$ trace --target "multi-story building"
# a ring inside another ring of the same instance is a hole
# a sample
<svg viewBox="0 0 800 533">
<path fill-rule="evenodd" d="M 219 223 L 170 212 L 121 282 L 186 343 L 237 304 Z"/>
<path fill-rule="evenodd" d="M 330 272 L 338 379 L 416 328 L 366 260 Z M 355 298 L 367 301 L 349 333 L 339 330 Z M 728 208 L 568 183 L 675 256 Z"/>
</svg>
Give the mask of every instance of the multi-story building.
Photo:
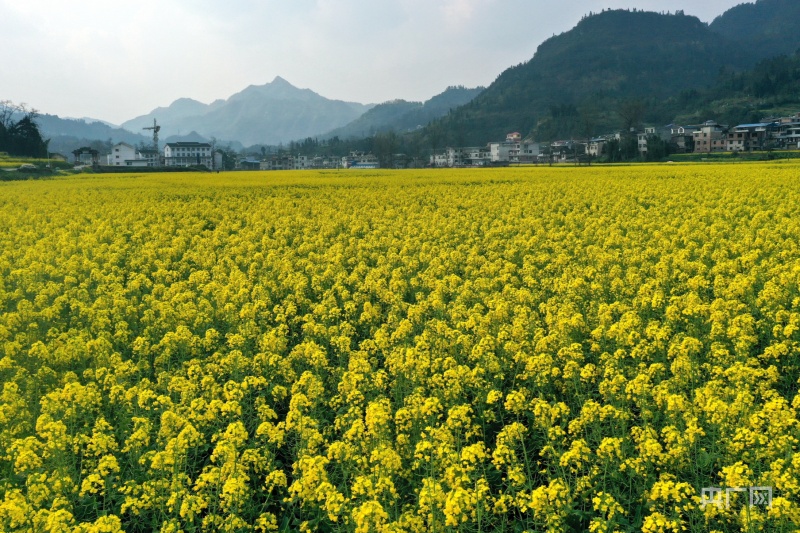
<svg viewBox="0 0 800 533">
<path fill-rule="evenodd" d="M 157 150 L 153 149 L 140 149 L 138 153 L 139 160 L 145 160 L 145 166 L 154 167 L 161 166 L 161 158 L 160 154 Z"/>
<path fill-rule="evenodd" d="M 213 163 L 212 148 L 210 144 L 197 142 L 177 142 L 175 143 L 166 143 L 164 150 L 164 162 L 165 166 L 175 166 L 182 167 L 203 165 L 212 169 Z"/>
<path fill-rule="evenodd" d="M 445 153 L 436 153 L 430 156 L 430 162 L 431 166 L 438 168 L 444 168 L 448 166 L 448 155 L 445 151 Z"/>
<path fill-rule="evenodd" d="M 604 147 L 608 141 L 608 139 L 604 137 L 598 137 L 589 140 L 586 151 L 588 156 L 594 157 L 598 157 L 602 155 Z"/>
<path fill-rule="evenodd" d="M 516 142 L 504 141 L 506 142 L 493 142 L 489 144 L 490 161 L 493 163 L 510 162 L 513 153 L 518 150 L 518 143 Z"/>
<path fill-rule="evenodd" d="M 693 133 L 700 128 L 697 126 L 680 126 L 672 124 L 668 126 L 669 130 L 669 139 L 672 149 L 677 153 L 690 153 L 694 151 L 694 137 Z"/>
<path fill-rule="evenodd" d="M 726 139 L 727 127 L 720 125 L 713 121 L 707 121 L 695 131 L 693 132 L 694 148 L 694 153 L 702 153 L 721 152 L 726 150 Z"/>
<path fill-rule="evenodd" d="M 294 164 L 293 168 L 296 170 L 303 170 L 311 168 L 311 163 L 308 156 L 304 155 L 299 155 L 295 157 L 293 162 Z"/>
<path fill-rule="evenodd" d="M 646 127 L 644 131 L 637 133 L 637 145 L 639 153 L 643 155 L 647 153 L 648 150 L 647 145 L 647 141 L 649 137 L 656 135 L 656 128 L 652 127 Z"/>
<path fill-rule="evenodd" d="M 112 147 L 111 153 L 107 155 L 107 164 L 110 166 L 134 166 L 131 164 L 136 158 L 136 149 L 132 146 L 124 142 L 120 142 Z"/>
<path fill-rule="evenodd" d="M 776 129 L 776 125 L 773 123 L 761 122 L 763 123 L 745 124 L 739 125 L 729 130 L 726 136 L 726 151 L 746 151 L 761 150 L 765 148 L 772 131 Z"/>
<path fill-rule="evenodd" d="M 790 117 L 783 117 L 777 120 L 776 129 L 774 133 L 774 137 L 779 147 L 791 149 L 800 149 L 800 112 Z"/>
<path fill-rule="evenodd" d="M 517 157 L 517 163 L 537 163 L 542 153 L 541 146 L 538 142 L 520 142 Z"/>
<path fill-rule="evenodd" d="M 284 155 L 279 155 L 273 156 L 267 160 L 260 162 L 260 170 L 291 170 L 295 168 L 295 160 L 293 156 L 282 154 Z"/>
<path fill-rule="evenodd" d="M 112 147 L 111 153 L 107 155 L 107 166 L 114 166 L 141 167 L 152 167 L 159 166 L 159 160 L 158 153 L 154 150 L 138 150 L 134 147 L 124 142 L 120 142 Z"/>
<path fill-rule="evenodd" d="M 360 168 L 375 169 L 380 167 L 378 159 L 374 154 L 354 151 L 348 156 L 342 160 L 344 168 Z"/>
<path fill-rule="evenodd" d="M 507 135 L 506 141 L 500 142 L 493 142 L 488 144 L 488 155 L 490 163 L 530 163 L 537 162 L 541 152 L 541 147 L 539 143 L 522 140 L 519 133 L 515 132 Z"/>
</svg>

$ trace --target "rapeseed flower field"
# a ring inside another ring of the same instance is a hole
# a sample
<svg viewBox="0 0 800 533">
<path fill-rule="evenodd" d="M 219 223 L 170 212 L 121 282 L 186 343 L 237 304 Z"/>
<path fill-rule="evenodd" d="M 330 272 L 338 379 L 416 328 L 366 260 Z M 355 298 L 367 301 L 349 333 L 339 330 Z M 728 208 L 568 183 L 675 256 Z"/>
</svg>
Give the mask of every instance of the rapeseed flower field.
<svg viewBox="0 0 800 533">
<path fill-rule="evenodd" d="M 113 175 L 0 184 L 0 530 L 55 533 L 324 531 L 329 532 L 565 532 L 796 531 L 800 525 L 800 395 L 800 164 L 769 164 L 493 169 L 480 170 Z M 728 506 L 702 499 L 704 488 L 771 487 L 771 505 L 749 505 L 747 492 L 730 490 Z"/>
</svg>

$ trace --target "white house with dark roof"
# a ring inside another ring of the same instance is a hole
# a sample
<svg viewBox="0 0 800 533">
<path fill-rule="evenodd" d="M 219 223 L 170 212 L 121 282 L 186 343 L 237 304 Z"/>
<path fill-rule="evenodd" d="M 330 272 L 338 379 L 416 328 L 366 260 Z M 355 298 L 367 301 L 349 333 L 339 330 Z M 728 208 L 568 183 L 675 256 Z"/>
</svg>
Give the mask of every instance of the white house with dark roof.
<svg viewBox="0 0 800 533">
<path fill-rule="evenodd" d="M 136 149 L 132 146 L 124 142 L 120 142 L 112 147 L 111 152 L 107 157 L 107 162 L 108 166 L 131 166 L 126 164 L 126 161 L 132 161 L 136 159 Z"/>
<path fill-rule="evenodd" d="M 120 142 L 112 147 L 111 153 L 107 155 L 107 166 L 114 166 L 141 167 L 152 166 L 157 166 L 157 159 L 144 154 L 143 151 L 139 151 L 133 146 L 124 142 Z"/>
<path fill-rule="evenodd" d="M 164 162 L 165 166 L 176 166 L 181 167 L 203 165 L 211 169 L 213 165 L 212 147 L 209 143 L 193 142 L 176 142 L 174 143 L 167 143 L 164 148 Z"/>
</svg>

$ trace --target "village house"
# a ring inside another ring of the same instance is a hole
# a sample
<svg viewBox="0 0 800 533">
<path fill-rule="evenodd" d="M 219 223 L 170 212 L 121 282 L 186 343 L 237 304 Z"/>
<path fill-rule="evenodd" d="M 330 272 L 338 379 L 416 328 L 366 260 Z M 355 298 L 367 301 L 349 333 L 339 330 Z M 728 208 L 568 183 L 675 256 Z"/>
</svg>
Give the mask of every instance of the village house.
<svg viewBox="0 0 800 533">
<path fill-rule="evenodd" d="M 431 165 L 437 167 L 461 167 L 484 166 L 489 165 L 492 160 L 491 152 L 489 148 L 483 147 L 467 147 L 459 148 L 449 147 L 441 154 L 434 154 L 431 158 Z"/>
<path fill-rule="evenodd" d="M 587 144 L 586 154 L 592 157 L 597 157 L 602 156 L 603 150 L 609 139 L 605 137 L 599 137 L 591 139 Z"/>
<path fill-rule="evenodd" d="M 539 155 L 538 144 L 535 149 L 530 145 L 534 143 L 523 143 L 521 134 L 517 132 L 508 133 L 505 141 L 499 142 L 492 142 L 488 144 L 489 160 L 492 163 L 510 163 L 508 162 L 520 163 L 520 155 L 525 155 L 529 159 L 533 159 Z"/>
<path fill-rule="evenodd" d="M 526 142 L 528 141 L 519 143 L 518 158 L 517 163 L 537 163 L 542 153 L 541 147 L 540 143 L 534 142 Z"/>
<path fill-rule="evenodd" d="M 139 167 L 153 167 L 158 166 L 159 160 L 158 153 L 154 150 L 138 150 L 131 145 L 124 142 L 120 142 L 113 146 L 110 154 L 107 155 L 107 166 L 114 166 Z"/>
<path fill-rule="evenodd" d="M 576 161 L 586 155 L 589 143 L 585 141 L 576 141 L 571 139 L 569 140 L 560 140 L 550 143 L 549 150 L 549 155 L 538 158 L 542 162 L 545 158 L 550 162 L 565 162 Z"/>
<path fill-rule="evenodd" d="M 775 120 L 777 129 L 774 133 L 774 137 L 779 147 L 787 149 L 800 149 L 800 112 L 790 117 L 782 117 Z"/>
<path fill-rule="evenodd" d="M 237 168 L 244 170 L 260 170 L 261 161 L 251 158 L 245 158 L 239 160 L 237 164 Z"/>
<path fill-rule="evenodd" d="M 510 142 L 504 141 L 506 142 L 493 142 L 488 145 L 490 161 L 493 163 L 505 162 L 509 162 L 513 151 L 517 150 L 517 143 Z"/>
<path fill-rule="evenodd" d="M 288 155 L 282 154 L 273 156 L 265 160 L 260 162 L 260 170 L 267 170 L 271 171 L 284 170 L 293 170 L 295 167 L 295 157 Z"/>
<path fill-rule="evenodd" d="M 726 139 L 727 127 L 718 124 L 714 121 L 707 121 L 695 131 L 693 132 L 694 146 L 694 153 L 702 153 L 721 152 L 725 151 L 726 145 Z"/>
<path fill-rule="evenodd" d="M 348 168 L 375 169 L 380 167 L 379 162 L 377 157 L 371 153 L 355 152 L 351 152 L 350 155 L 343 158 L 341 162 L 343 167 Z"/>
<path fill-rule="evenodd" d="M 726 136 L 726 151 L 730 152 L 739 151 L 743 151 L 764 150 L 770 133 L 774 128 L 774 123 L 765 123 L 745 124 L 739 125 L 729 130 Z"/>
<path fill-rule="evenodd" d="M 670 144 L 675 153 L 690 153 L 694 151 L 694 132 L 698 130 L 699 126 L 682 126 L 672 124 L 668 125 L 670 136 Z"/>
<path fill-rule="evenodd" d="M 123 142 L 121 142 L 112 147 L 111 153 L 107 155 L 107 164 L 110 166 L 132 166 L 132 164 L 127 164 L 126 161 L 133 162 L 136 158 L 136 149 L 132 146 Z"/>
<path fill-rule="evenodd" d="M 439 168 L 444 168 L 448 166 L 448 156 L 446 152 L 444 153 L 436 153 L 430 156 L 430 163 L 432 167 Z"/>
<path fill-rule="evenodd" d="M 143 160 L 146 162 L 146 166 L 150 167 L 154 167 L 161 166 L 161 156 L 159 152 L 154 149 L 151 148 L 147 149 L 142 149 L 138 150 L 138 154 L 139 160 Z"/>
<path fill-rule="evenodd" d="M 637 133 L 637 146 L 639 153 L 643 155 L 647 154 L 648 149 L 647 146 L 647 141 L 650 136 L 656 136 L 656 129 L 653 127 L 646 127 L 643 132 Z"/>
<path fill-rule="evenodd" d="M 212 169 L 212 148 L 210 144 L 197 142 L 176 142 L 166 144 L 164 150 L 164 165 L 170 167 L 182 167 L 203 165 Z"/>
<path fill-rule="evenodd" d="M 293 158 L 293 168 L 296 170 L 303 170 L 311 168 L 311 163 L 307 155 L 299 155 Z"/>
</svg>

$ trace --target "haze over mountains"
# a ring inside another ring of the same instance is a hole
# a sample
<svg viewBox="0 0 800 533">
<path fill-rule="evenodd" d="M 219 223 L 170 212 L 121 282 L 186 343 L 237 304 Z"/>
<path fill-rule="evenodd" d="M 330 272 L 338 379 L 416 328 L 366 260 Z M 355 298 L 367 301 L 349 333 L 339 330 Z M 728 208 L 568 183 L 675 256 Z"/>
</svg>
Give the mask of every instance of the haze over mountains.
<svg viewBox="0 0 800 533">
<path fill-rule="evenodd" d="M 155 117 L 162 126 L 162 131 L 167 135 L 184 135 L 194 131 L 204 136 L 239 141 L 245 145 L 262 144 L 277 144 L 317 135 L 345 125 L 354 120 L 370 109 L 371 105 L 328 99 L 308 89 L 298 89 L 279 76 L 270 83 L 259 86 L 251 86 L 223 101 L 218 100 L 208 105 L 189 99 L 179 99 L 167 108 L 159 108 L 148 114 L 123 123 L 122 127 L 133 131 L 152 124 Z"/>
<path fill-rule="evenodd" d="M 403 100 L 397 100 L 377 105 L 346 126 L 341 127 L 327 133 L 323 138 L 339 137 L 343 139 L 363 138 L 380 132 L 394 131 L 398 133 L 412 131 L 425 126 L 432 120 L 445 115 L 451 110 L 459 107 L 471 101 L 482 92 L 485 88 L 448 87 L 444 92 L 437 95 L 425 102 L 411 102 Z"/>
<path fill-rule="evenodd" d="M 185 97 L 121 125 L 138 139 L 150 139 L 139 134 L 157 118 L 165 140 L 172 136 L 238 141 L 245 145 L 265 144 L 272 145 L 308 138 L 360 138 L 387 131 L 403 132 L 416 131 L 431 144 L 480 145 L 513 131 L 543 139 L 586 134 L 590 131 L 617 128 L 620 103 L 635 100 L 644 102 L 648 121 L 671 121 L 676 116 L 702 116 L 703 108 L 692 109 L 693 101 L 686 95 L 718 86 L 723 74 L 749 71 L 760 61 L 781 54 L 793 55 L 800 47 L 800 0 L 762 0 L 734 7 L 707 24 L 688 14 L 662 14 L 638 11 L 613 10 L 587 16 L 573 29 L 543 42 L 528 62 L 506 69 L 486 90 L 452 87 L 424 103 L 398 100 L 376 106 L 328 99 L 309 89 L 299 89 L 280 77 L 265 85 L 251 86 L 225 100 L 205 104 Z M 107 125 L 92 124 L 93 135 L 131 142 L 126 134 Z M 42 127 L 47 136 L 68 134 L 49 122 Z"/>
</svg>

